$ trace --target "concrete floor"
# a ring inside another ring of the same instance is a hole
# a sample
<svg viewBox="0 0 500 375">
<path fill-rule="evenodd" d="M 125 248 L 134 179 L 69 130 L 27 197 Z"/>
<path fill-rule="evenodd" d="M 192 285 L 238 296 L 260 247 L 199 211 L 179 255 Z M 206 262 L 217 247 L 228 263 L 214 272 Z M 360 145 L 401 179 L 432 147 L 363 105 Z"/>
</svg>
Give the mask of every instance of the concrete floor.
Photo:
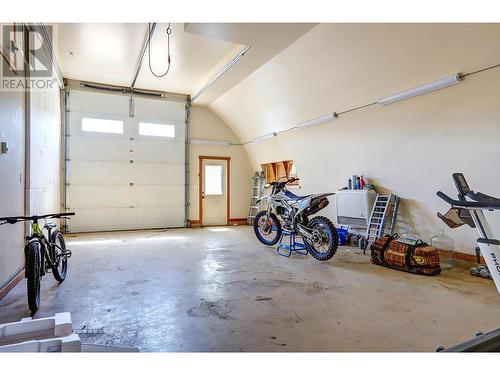
<svg viewBox="0 0 500 375">
<path fill-rule="evenodd" d="M 71 311 L 75 328 L 98 329 L 98 334 L 82 334 L 82 342 L 137 347 L 142 351 L 433 351 L 437 345 L 447 346 L 471 337 L 478 331 L 484 332 L 500 327 L 500 297 L 491 281 L 469 276 L 464 269 L 449 270 L 437 277 L 418 276 L 371 265 L 368 258 L 356 249 L 342 247 L 330 262 L 318 262 L 310 256 L 285 258 L 277 255 L 274 249 L 259 244 L 249 226 L 91 234 L 67 236 L 74 254 L 70 261 L 68 278 L 59 286 L 50 273 L 43 281 L 41 308 L 34 317 L 44 317 L 63 311 Z M 24 280 L 0 303 L 0 322 L 16 321 L 28 315 L 25 292 L 26 285 Z"/>
</svg>

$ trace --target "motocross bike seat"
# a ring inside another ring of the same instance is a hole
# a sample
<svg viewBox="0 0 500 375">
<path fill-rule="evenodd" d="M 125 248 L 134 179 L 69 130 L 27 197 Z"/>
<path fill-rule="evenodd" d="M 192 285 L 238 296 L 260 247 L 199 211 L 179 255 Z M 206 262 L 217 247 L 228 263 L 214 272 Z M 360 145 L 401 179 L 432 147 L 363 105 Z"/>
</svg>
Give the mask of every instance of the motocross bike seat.
<svg viewBox="0 0 500 375">
<path fill-rule="evenodd" d="M 306 198 L 310 196 L 311 195 L 301 196 L 296 195 L 289 191 L 286 191 L 285 194 L 288 198 L 295 200 L 298 200 Z"/>
</svg>

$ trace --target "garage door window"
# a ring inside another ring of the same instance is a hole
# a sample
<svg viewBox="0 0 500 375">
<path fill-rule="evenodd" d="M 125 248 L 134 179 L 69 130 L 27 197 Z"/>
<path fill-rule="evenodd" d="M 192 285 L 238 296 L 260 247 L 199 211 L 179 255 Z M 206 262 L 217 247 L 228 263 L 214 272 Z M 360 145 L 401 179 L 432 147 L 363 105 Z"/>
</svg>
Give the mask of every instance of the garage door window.
<svg viewBox="0 0 500 375">
<path fill-rule="evenodd" d="M 154 136 L 170 138 L 175 138 L 175 125 L 164 124 L 152 123 L 145 123 L 141 122 L 139 125 L 139 134 L 147 136 Z"/>
<path fill-rule="evenodd" d="M 124 126 L 123 121 L 118 120 L 114 120 L 93 118 L 82 118 L 82 131 L 87 132 L 111 133 L 116 134 L 123 134 L 124 130 Z"/>
<path fill-rule="evenodd" d="M 218 165 L 205 165 L 205 195 L 223 195 L 223 167 Z"/>
</svg>

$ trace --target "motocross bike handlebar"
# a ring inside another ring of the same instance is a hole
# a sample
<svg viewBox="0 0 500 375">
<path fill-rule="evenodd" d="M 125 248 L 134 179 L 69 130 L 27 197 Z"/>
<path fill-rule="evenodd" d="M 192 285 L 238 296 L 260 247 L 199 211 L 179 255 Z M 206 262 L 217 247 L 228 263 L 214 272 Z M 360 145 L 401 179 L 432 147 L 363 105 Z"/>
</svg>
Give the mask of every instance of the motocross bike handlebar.
<svg viewBox="0 0 500 375">
<path fill-rule="evenodd" d="M 282 181 L 279 180 L 283 178 L 281 178 L 277 180 L 266 185 L 266 187 L 273 186 L 282 186 L 282 187 L 290 183 L 301 180 L 299 178 L 291 177 L 286 177 L 286 180 Z"/>
</svg>

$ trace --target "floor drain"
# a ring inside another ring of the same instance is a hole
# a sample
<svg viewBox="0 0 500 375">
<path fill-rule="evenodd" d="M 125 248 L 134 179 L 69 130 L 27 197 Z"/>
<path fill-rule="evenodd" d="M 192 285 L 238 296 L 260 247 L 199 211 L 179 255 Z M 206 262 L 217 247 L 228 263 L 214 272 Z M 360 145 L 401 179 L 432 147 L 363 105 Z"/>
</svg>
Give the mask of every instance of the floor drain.
<svg viewBox="0 0 500 375">
<path fill-rule="evenodd" d="M 99 335 L 104 333 L 104 328 L 92 329 L 86 328 L 85 326 L 80 329 L 77 329 L 73 330 L 73 333 L 81 335 Z"/>
</svg>

